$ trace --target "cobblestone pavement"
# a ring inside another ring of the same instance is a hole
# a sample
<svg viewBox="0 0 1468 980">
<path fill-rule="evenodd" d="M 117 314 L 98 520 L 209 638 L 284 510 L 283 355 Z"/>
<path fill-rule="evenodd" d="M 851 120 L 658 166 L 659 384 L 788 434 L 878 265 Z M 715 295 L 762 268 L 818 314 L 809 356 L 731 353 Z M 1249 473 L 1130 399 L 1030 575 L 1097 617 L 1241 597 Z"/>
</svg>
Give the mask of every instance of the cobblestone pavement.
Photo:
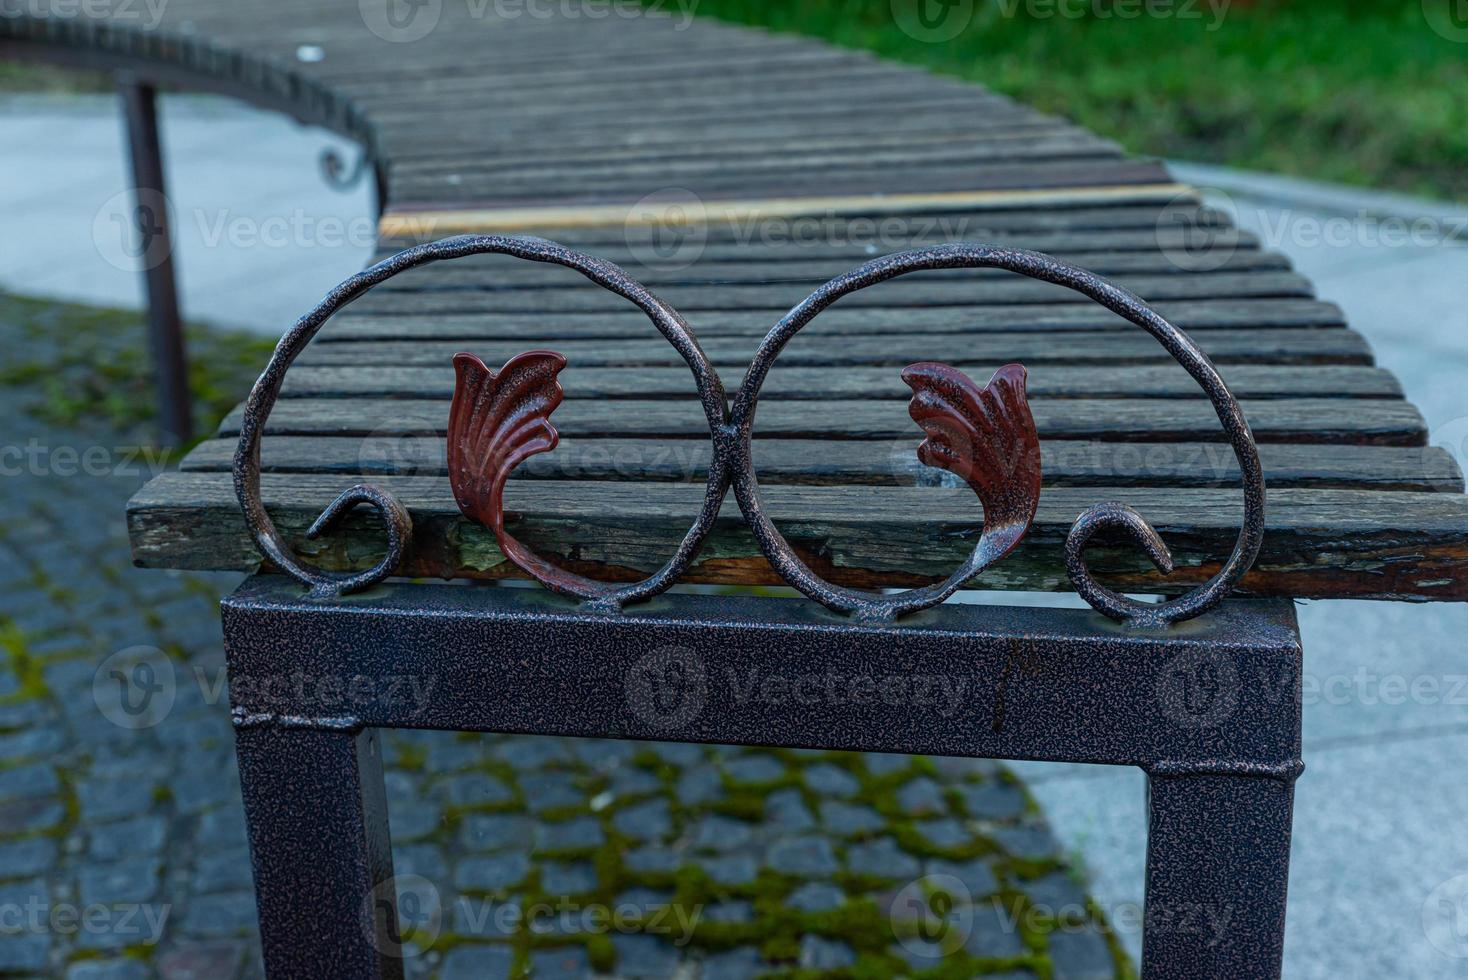
<svg viewBox="0 0 1468 980">
<path fill-rule="evenodd" d="M 912 757 L 761 751 L 628 742 L 395 733 L 386 736 L 390 813 L 410 976 L 460 980 L 520 975 L 655 978 L 970 976 L 1089 978 L 1129 974 L 1022 785 L 997 764 Z M 137 330 L 39 340 L 16 323 L 0 323 L 5 351 L 25 350 L 33 371 L 11 372 L 0 397 L 0 837 L 0 975 L 122 980 L 155 976 L 219 980 L 260 974 L 252 892 L 224 679 L 217 602 L 238 577 L 134 570 L 129 563 L 122 508 L 151 465 L 131 449 L 138 435 L 93 417 L 65 426 L 43 420 L 57 397 L 48 360 L 83 343 L 108 360 Z"/>
</svg>

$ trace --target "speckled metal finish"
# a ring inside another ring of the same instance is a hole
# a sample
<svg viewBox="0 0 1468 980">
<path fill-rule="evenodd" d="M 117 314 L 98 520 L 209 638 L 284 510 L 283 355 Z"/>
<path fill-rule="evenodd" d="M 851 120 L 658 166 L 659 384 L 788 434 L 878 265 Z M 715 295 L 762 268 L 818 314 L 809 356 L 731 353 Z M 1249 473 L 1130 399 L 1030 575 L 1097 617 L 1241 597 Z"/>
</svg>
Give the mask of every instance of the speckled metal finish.
<svg viewBox="0 0 1468 980">
<path fill-rule="evenodd" d="M 270 975 L 387 976 L 329 971 L 321 930 L 340 929 L 342 942 L 360 949 L 361 923 L 315 924 L 309 936 L 287 923 L 305 895 L 330 893 L 342 909 L 381 881 L 372 835 L 385 832 L 370 809 L 361 752 L 346 756 L 354 734 L 383 726 L 1107 763 L 1144 767 L 1151 785 L 1145 977 L 1277 977 L 1280 961 L 1292 783 L 1300 768 L 1300 648 L 1292 605 L 1286 601 L 1233 601 L 1203 620 L 1168 630 L 1126 629 L 1088 611 L 945 604 L 894 623 L 859 625 L 802 600 L 666 594 L 614 617 L 540 590 L 393 584 L 332 604 L 313 601 L 282 576 L 257 576 L 223 603 L 226 646 Z M 1224 936 L 1175 927 L 1174 915 L 1210 909 L 1226 920 Z M 343 697 L 326 704 L 295 678 L 335 678 Z M 309 863 L 290 848 L 319 827 Z"/>
<path fill-rule="evenodd" d="M 407 249 L 341 284 L 286 334 L 247 401 L 234 465 L 235 485 L 249 528 L 261 550 L 276 566 L 311 587 L 316 598 L 331 598 L 366 588 L 388 577 L 401 561 L 412 528 L 409 514 L 393 497 L 370 485 L 353 486 L 334 502 L 310 529 L 314 537 L 360 502 L 379 509 L 388 528 L 388 552 L 374 568 L 352 575 L 326 573 L 298 562 L 274 527 L 259 496 L 259 441 L 290 363 L 334 312 L 388 278 L 425 263 L 490 252 L 567 266 L 637 305 L 690 365 L 709 427 L 713 448 L 703 507 L 675 553 L 657 573 L 633 585 L 612 586 L 572 574 L 539 557 L 505 532 L 500 491 L 514 466 L 528 456 L 555 448 L 555 432 L 548 420 L 560 398 L 538 401 L 540 388 L 505 396 L 496 374 L 469 352 L 456 356 L 455 417 L 467 417 L 492 404 L 508 438 L 519 420 L 536 427 L 527 452 L 495 457 L 494 440 L 480 445 L 461 427 L 450 433 L 449 453 L 457 498 L 466 514 L 492 528 L 509 560 L 553 591 L 581 599 L 598 612 L 613 612 L 666 591 L 696 558 L 731 484 L 743 515 L 775 571 L 798 591 L 860 622 L 887 622 L 940 603 L 1018 545 L 1035 513 L 1040 477 L 1037 439 L 1024 397 L 1024 368 L 1006 365 L 984 390 L 952 367 L 931 362 L 910 366 L 902 376 L 914 390 L 912 415 L 928 436 L 918 451 L 924 462 L 950 469 L 968 481 L 984 504 L 984 529 L 970 557 L 942 583 L 888 596 L 831 585 L 803 563 L 764 510 L 750 444 L 758 399 L 768 372 L 787 343 L 817 315 L 845 295 L 919 270 L 995 267 L 1075 290 L 1150 332 L 1199 383 L 1212 401 L 1241 466 L 1245 518 L 1232 555 L 1210 581 L 1175 600 L 1153 604 L 1129 599 L 1097 583 L 1084 562 L 1085 546 L 1097 531 L 1120 531 L 1137 543 L 1163 572 L 1172 571 L 1172 557 L 1160 537 L 1138 512 L 1123 503 L 1100 503 L 1081 513 L 1066 540 L 1067 571 L 1077 592 L 1099 612 L 1137 627 L 1163 626 L 1194 618 L 1224 600 L 1254 561 L 1263 538 L 1265 489 L 1259 456 L 1241 409 L 1207 357 L 1189 338 L 1131 293 L 1097 276 L 1041 253 L 972 244 L 951 244 L 896 253 L 870 262 L 823 285 L 788 313 L 763 339 L 731 408 L 720 379 L 683 317 L 616 265 L 538 238 L 468 235 Z M 526 363 L 556 364 L 549 385 L 566 361 L 557 353 L 539 350 L 511 360 L 517 378 Z M 968 432 L 960 449 L 951 440 L 960 429 Z M 485 475 L 481 493 L 472 486 Z M 529 420 L 527 405 L 540 415 Z"/>
</svg>

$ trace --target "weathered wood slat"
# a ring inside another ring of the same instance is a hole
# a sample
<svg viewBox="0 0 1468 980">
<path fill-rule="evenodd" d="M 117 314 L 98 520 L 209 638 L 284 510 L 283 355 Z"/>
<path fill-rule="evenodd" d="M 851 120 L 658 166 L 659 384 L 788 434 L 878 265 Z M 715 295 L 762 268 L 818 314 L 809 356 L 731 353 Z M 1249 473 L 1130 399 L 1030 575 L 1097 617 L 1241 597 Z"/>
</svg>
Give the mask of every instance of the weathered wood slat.
<svg viewBox="0 0 1468 980">
<path fill-rule="evenodd" d="M 872 334 L 843 338 L 839 343 L 829 337 L 798 338 L 782 352 L 775 370 L 788 366 L 886 365 L 900 367 L 919 360 L 940 360 L 959 366 L 990 366 L 1016 360 L 1032 367 L 1050 364 L 1169 364 L 1172 358 L 1151 338 L 1135 328 L 1128 332 L 1074 332 L 1057 339 L 1040 332 L 975 334 L 957 338 L 949 334 Z M 1365 339 L 1351 329 L 1218 330 L 1209 332 L 1202 349 L 1218 364 L 1370 364 L 1373 356 Z M 501 363 L 526 349 L 551 344 L 577 366 L 678 366 L 684 362 L 671 346 L 654 333 L 651 339 L 610 344 L 602 341 L 518 338 L 472 344 L 486 363 Z M 300 365 L 347 365 L 390 364 L 447 367 L 464 343 L 437 341 L 358 341 L 312 345 L 297 358 Z M 701 343 L 710 358 L 719 368 L 747 368 L 759 341 L 755 337 L 711 336 Z M 553 314 L 547 314 L 548 325 L 556 322 Z"/>
<path fill-rule="evenodd" d="M 980 216 L 934 216 L 928 221 L 900 221 L 890 218 L 848 220 L 816 216 L 769 228 L 753 221 L 741 228 L 735 242 L 709 239 L 700 245 L 698 261 L 689 268 L 702 272 L 717 264 L 765 266 L 843 262 L 848 269 L 875 257 L 902 249 L 977 239 L 993 244 L 1045 252 L 1079 264 L 1098 253 L 1110 259 L 1137 254 L 1159 256 L 1195 250 L 1200 255 L 1217 246 L 1214 233 L 1206 229 L 1168 227 L 1153 213 L 1153 222 L 1140 228 L 1049 230 L 991 228 L 980 224 Z M 651 260 L 656 230 L 641 225 L 618 229 L 598 228 L 596 234 L 573 235 L 570 228 L 553 232 L 556 239 L 623 266 L 634 275 L 642 263 Z M 418 242 L 404 239 L 386 239 L 373 258 L 377 261 Z M 1229 233 L 1240 249 L 1257 250 L 1258 240 L 1244 231 Z"/>
<path fill-rule="evenodd" d="M 1376 399 L 1351 401 L 1344 411 L 1338 399 L 1278 399 L 1242 402 L 1256 440 L 1416 446 L 1424 443 L 1427 428 L 1415 406 L 1403 400 Z M 1210 404 L 1205 401 L 1037 399 L 1030 403 L 1040 437 L 1095 439 L 1115 441 L 1223 441 L 1226 437 Z M 282 399 L 267 421 L 266 433 L 352 435 L 445 432 L 449 399 Z M 756 431 L 763 435 L 839 439 L 899 438 L 914 435 L 915 427 L 899 404 L 849 400 L 810 402 L 784 400 L 760 405 Z M 696 396 L 681 399 L 623 400 L 612 406 L 592 400 L 567 401 L 555 412 L 554 425 L 567 436 L 697 436 L 708 431 Z M 238 410 L 221 422 L 220 434 L 238 433 Z"/>
<path fill-rule="evenodd" d="M 1242 364 L 1228 367 L 1225 378 L 1235 396 L 1248 399 L 1289 398 L 1401 398 L 1403 394 L 1397 379 L 1385 369 L 1361 366 L 1273 366 Z M 1070 398 L 1203 399 L 1197 383 L 1178 365 L 1134 365 L 1123 367 L 1050 367 L 1030 373 L 1026 387 L 1030 398 Z M 287 375 L 281 395 L 285 398 L 356 397 L 446 399 L 453 395 L 453 372 L 442 367 L 378 366 L 297 366 Z M 779 365 L 768 377 L 761 394 L 762 400 L 847 398 L 905 400 L 912 396 L 897 372 L 889 368 L 850 367 L 837 371 Z M 558 379 L 568 399 L 689 397 L 694 389 L 686 367 L 625 368 L 569 368 L 562 372 Z M 976 380 L 985 381 L 984 370 L 971 370 Z"/>
<path fill-rule="evenodd" d="M 1468 599 L 1468 498 L 1458 494 L 1279 489 L 1271 494 L 1264 545 L 1243 589 L 1250 594 L 1407 599 Z M 859 587 L 907 585 L 944 577 L 966 556 L 982 520 L 979 505 L 967 488 L 863 487 L 844 492 L 825 487 L 774 486 L 764 489 L 765 503 L 793 546 L 830 580 Z M 1238 491 L 1056 487 L 1043 494 L 1034 528 L 1018 550 L 978 580 L 986 588 L 1065 589 L 1062 543 L 1071 523 L 1087 506 L 1105 499 L 1125 500 L 1149 518 L 1172 547 L 1178 570 L 1163 580 L 1136 551 L 1095 546 L 1087 554 L 1094 571 L 1127 590 L 1176 591 L 1205 579 L 1232 547 L 1242 506 Z M 691 524 L 703 498 L 701 488 L 680 484 L 513 481 L 505 503 L 517 537 L 546 556 L 609 577 L 641 577 L 663 563 Z M 253 569 L 260 564 L 227 473 L 174 472 L 159 476 L 129 503 L 128 518 L 135 562 L 145 567 Z M 461 517 L 445 479 L 385 476 L 375 482 L 399 498 L 413 515 L 414 535 L 402 574 L 429 577 L 498 577 L 513 574 L 489 531 Z M 364 569 L 381 553 L 382 531 L 375 517 L 358 510 L 325 540 L 305 541 L 304 530 L 343 488 L 340 478 L 290 474 L 262 478 L 263 498 L 281 532 L 305 555 L 328 569 Z M 728 501 L 688 581 L 778 584 L 732 501 Z"/>
<path fill-rule="evenodd" d="M 487 338 L 544 342 L 579 339 L 629 340 L 650 337 L 653 329 L 645 315 L 635 309 L 590 313 L 495 313 L 430 315 L 371 313 L 354 306 L 338 315 L 314 342 L 320 344 L 366 340 L 478 340 Z M 844 338 L 864 334 L 972 334 L 976 333 L 1137 331 L 1134 325 L 1098 306 L 1077 304 L 1036 304 L 1020 306 L 850 309 L 837 306 L 824 312 L 801 332 L 807 338 L 837 334 Z M 1340 309 L 1332 303 L 1293 299 L 1193 300 L 1158 304 L 1153 308 L 1175 325 L 1189 331 L 1209 331 L 1199 342 L 1211 352 L 1214 329 L 1337 328 L 1345 324 Z M 705 311 L 692 319 L 700 338 L 763 337 L 778 319 L 765 311 Z M 944 345 L 960 343 L 959 338 L 949 337 Z"/>
<path fill-rule="evenodd" d="M 670 252 L 667 260 L 644 257 L 645 263 L 623 265 L 627 272 L 646 285 L 668 291 L 671 287 L 694 285 L 748 285 L 770 283 L 808 283 L 811 289 L 867 261 L 793 259 L 771 262 L 701 262 L 691 265 L 675 260 L 678 254 Z M 505 289 L 534 288 L 601 288 L 565 268 L 510 260 L 497 256 L 474 256 L 449 264 L 411 269 L 379 287 L 385 291 L 434 288 Z M 1159 252 L 1082 252 L 1056 256 L 1103 276 L 1121 279 L 1149 276 L 1198 276 L 1235 275 L 1245 272 L 1290 270 L 1290 263 L 1280 254 L 1231 247 L 1212 256 L 1207 252 L 1196 253 L 1206 270 L 1187 269 L 1178 256 Z M 901 278 L 902 284 L 975 282 L 987 285 L 1015 281 L 1015 274 L 996 269 L 952 269 L 917 272 Z"/>
<path fill-rule="evenodd" d="M 386 312 L 473 312 L 484 310 L 552 313 L 564 310 L 625 310 L 627 300 L 600 288 L 444 288 L 398 289 L 390 283 L 358 301 L 360 308 Z M 1084 302 L 1090 301 L 1058 284 L 1013 278 L 967 282 L 907 282 L 899 278 L 845 297 L 839 303 L 849 308 Z M 1149 301 L 1276 297 L 1313 298 L 1313 288 L 1305 278 L 1291 273 L 1263 272 L 1188 276 L 1121 276 L 1115 281 Z M 685 315 L 693 311 L 753 309 L 787 311 L 811 293 L 806 284 L 754 283 L 663 287 L 657 294 Z M 424 282 L 431 278 L 433 267 L 426 267 Z"/>
<path fill-rule="evenodd" d="M 1233 487 L 1240 481 L 1232 449 L 1223 443 L 1151 443 L 1144 445 L 1100 441 L 1046 440 L 1040 443 L 1045 486 Z M 1440 447 L 1390 447 L 1267 443 L 1259 447 L 1270 488 L 1382 489 L 1427 492 L 1463 492 L 1463 477 L 1453 457 Z M 916 438 L 872 441 L 756 438 L 755 457 L 762 484 L 859 485 L 936 485 L 953 479 L 916 461 Z M 515 477 L 529 479 L 705 482 L 711 451 L 706 439 L 601 439 L 563 438 L 554 452 L 533 457 L 517 468 Z M 263 472 L 286 473 L 446 476 L 445 441 L 437 437 L 383 437 L 274 436 L 263 444 Z M 199 444 L 179 466 L 186 471 L 223 472 L 230 471 L 237 442 L 223 437 Z"/>
</svg>

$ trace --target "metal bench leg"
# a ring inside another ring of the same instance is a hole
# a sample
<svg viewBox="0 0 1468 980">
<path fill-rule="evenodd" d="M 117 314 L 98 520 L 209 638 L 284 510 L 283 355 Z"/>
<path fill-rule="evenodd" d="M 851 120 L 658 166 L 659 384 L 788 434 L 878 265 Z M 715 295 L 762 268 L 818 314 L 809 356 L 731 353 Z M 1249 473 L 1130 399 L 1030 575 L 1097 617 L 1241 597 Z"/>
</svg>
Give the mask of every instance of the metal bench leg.
<svg viewBox="0 0 1468 980">
<path fill-rule="evenodd" d="M 1148 779 L 1149 816 L 1142 974 L 1146 978 L 1278 978 L 1281 972 L 1293 798 L 1293 771 L 1282 775 L 1204 774 L 1164 775 L 1153 772 Z"/>
<path fill-rule="evenodd" d="M 247 718 L 236 727 L 237 748 L 251 850 L 265 968 L 271 978 L 340 977 L 402 980 L 402 958 L 396 947 L 397 927 L 392 862 L 381 754 L 376 732 L 288 728 L 267 720 L 257 725 Z"/>
<path fill-rule="evenodd" d="M 192 439 L 191 401 L 184 341 L 172 255 L 173 243 L 167 203 L 162 154 L 159 139 L 155 88 L 124 73 L 117 78 L 126 122 L 135 199 L 133 213 L 140 239 L 139 247 L 147 296 L 151 344 L 157 381 L 157 392 L 164 445 L 179 446 Z"/>
</svg>

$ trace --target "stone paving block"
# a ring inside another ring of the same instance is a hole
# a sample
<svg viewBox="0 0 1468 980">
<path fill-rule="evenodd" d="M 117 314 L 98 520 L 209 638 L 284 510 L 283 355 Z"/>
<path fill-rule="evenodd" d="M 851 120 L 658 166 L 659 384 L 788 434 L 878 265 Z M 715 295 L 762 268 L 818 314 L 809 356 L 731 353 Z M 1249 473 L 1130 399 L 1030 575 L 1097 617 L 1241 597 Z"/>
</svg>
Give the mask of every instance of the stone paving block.
<svg viewBox="0 0 1468 980">
<path fill-rule="evenodd" d="M 886 878 L 907 880 L 917 877 L 921 872 L 921 862 L 917 857 L 901 849 L 893 839 L 884 837 L 872 841 L 853 844 L 846 849 L 845 862 L 849 871 Z"/>
<path fill-rule="evenodd" d="M 746 783 L 761 784 L 773 782 L 786 776 L 786 766 L 778 759 L 768 754 L 751 754 L 737 757 L 725 763 L 724 770 L 728 777 L 736 783 Z"/>
<path fill-rule="evenodd" d="M 781 838 L 771 842 L 765 853 L 765 863 L 772 869 L 780 873 L 809 878 L 828 878 L 839 870 L 839 863 L 829 841 L 823 837 L 807 836 Z"/>
<path fill-rule="evenodd" d="M 27 878 L 47 872 L 54 868 L 57 860 L 58 848 L 54 838 L 34 837 L 8 843 L 0 843 L 0 880 Z"/>
<path fill-rule="evenodd" d="M 442 847 L 435 843 L 397 844 L 393 849 L 394 871 L 397 876 L 416 875 L 436 883 L 446 882 L 449 878 L 448 866 Z"/>
<path fill-rule="evenodd" d="M 722 780 L 717 770 L 709 766 L 689 770 L 680 777 L 676 785 L 676 797 L 685 805 L 695 805 L 707 803 L 720 799 L 725 795 Z"/>
<path fill-rule="evenodd" d="M 106 862 L 159 854 L 167 838 L 168 820 L 160 815 L 149 815 L 118 822 L 97 825 L 90 831 L 88 855 L 94 860 Z"/>
<path fill-rule="evenodd" d="M 0 972 L 28 973 L 41 973 L 46 969 L 50 956 L 53 938 L 48 934 L 26 934 L 18 936 L 7 936 L 4 942 L 0 942 Z"/>
<path fill-rule="evenodd" d="M 86 866 L 79 872 L 78 880 L 80 901 L 85 905 L 116 905 L 151 902 L 158 892 L 161 873 L 161 862 L 155 858 L 143 858 Z"/>
<path fill-rule="evenodd" d="M 941 787 L 929 777 L 922 776 L 908 782 L 898 791 L 897 802 L 902 811 L 913 816 L 932 816 L 945 814 L 949 808 Z"/>
<path fill-rule="evenodd" d="M 821 824 L 830 832 L 845 837 L 861 835 L 883 828 L 887 822 L 876 811 L 867 806 L 836 801 L 826 801 L 821 804 L 820 811 Z"/>
<path fill-rule="evenodd" d="M 619 811 L 612 817 L 612 823 L 616 830 L 623 834 L 638 840 L 647 841 L 663 839 L 672 833 L 673 825 L 667 800 L 655 799 Z"/>
<path fill-rule="evenodd" d="M 522 930 L 523 911 L 519 901 L 512 899 L 496 901 L 473 899 L 461 895 L 451 906 L 450 924 L 455 932 L 462 935 L 483 939 L 498 939 L 509 940 Z"/>
<path fill-rule="evenodd" d="M 764 828 L 773 833 L 793 833 L 808 830 L 814 827 L 816 822 L 799 791 L 793 788 L 773 792 L 766 798 L 764 816 L 761 823 Z"/>
<path fill-rule="evenodd" d="M 737 854 L 706 858 L 697 863 L 715 883 L 726 885 L 743 885 L 754 881 L 758 873 L 758 862 L 752 854 Z"/>
<path fill-rule="evenodd" d="M 862 787 L 862 783 L 857 782 L 856 777 L 839 766 L 834 766 L 830 763 L 818 763 L 803 770 L 804 779 L 808 787 L 824 797 L 854 797 Z"/>
<path fill-rule="evenodd" d="M 188 935 L 205 938 L 220 938 L 253 933 L 257 928 L 255 897 L 253 891 L 239 891 L 198 897 L 191 900 L 183 912 L 183 929 Z"/>
<path fill-rule="evenodd" d="M 978 898 L 991 894 L 998 889 L 999 881 L 987 862 L 982 859 L 975 859 L 964 862 L 956 862 L 940 859 L 928 861 L 925 868 L 925 875 L 933 877 L 950 876 L 958 880 L 973 898 Z"/>
<path fill-rule="evenodd" d="M 494 757 L 510 764 L 518 771 L 534 771 L 553 764 L 572 762 L 573 758 L 564 739 L 548 737 L 516 737 L 500 739 L 493 745 L 492 752 Z"/>
<path fill-rule="evenodd" d="M 1115 966 L 1104 938 L 1094 927 L 1072 928 L 1053 930 L 1048 937 L 1048 950 L 1053 970 L 1052 977 L 1056 980 L 1111 980 L 1115 975 Z"/>
<path fill-rule="evenodd" d="M 941 819 L 917 821 L 915 828 L 929 844 L 942 849 L 950 849 L 959 848 L 971 842 L 972 836 L 959 820 L 952 818 L 939 818 Z"/>
<path fill-rule="evenodd" d="M 839 906 L 845 902 L 845 893 L 840 887 L 830 882 L 808 882 L 798 888 L 786 897 L 784 904 L 799 911 L 810 912 L 825 911 Z"/>
<path fill-rule="evenodd" d="M 605 842 L 605 835 L 598 820 L 590 817 L 579 817 L 568 820 L 555 822 L 539 821 L 534 824 L 533 845 L 536 852 L 556 852 L 596 848 Z"/>
<path fill-rule="evenodd" d="M 1086 916 L 1086 893 L 1068 873 L 1062 871 L 1047 875 L 1040 879 L 1023 882 L 1022 889 L 1029 897 L 1031 905 L 1052 917 L 1063 919 L 1078 919 Z"/>
<path fill-rule="evenodd" d="M 155 786 L 152 781 L 130 777 L 104 777 L 83 779 L 76 787 L 82 819 L 88 822 L 96 822 L 143 815 L 151 810 L 155 802 Z"/>
<path fill-rule="evenodd" d="M 146 964 L 136 959 L 111 959 L 86 961 L 71 965 L 66 971 L 65 980 L 148 980 L 155 975 Z"/>
<path fill-rule="evenodd" d="M 1013 784 L 998 780 L 991 780 L 978 784 L 960 784 L 956 788 L 965 811 L 973 816 L 979 816 L 989 819 L 1007 819 L 1019 817 L 1025 813 L 1027 805 L 1023 792 Z"/>
<path fill-rule="evenodd" d="M 196 763 L 188 767 L 182 778 L 174 780 L 170 785 L 179 813 L 196 814 L 225 804 L 240 804 L 240 785 L 234 756 L 231 752 L 210 757 L 206 755 L 200 757 Z"/>
<path fill-rule="evenodd" d="M 674 977 L 678 970 L 681 959 L 679 951 L 669 943 L 655 937 L 639 935 L 615 935 L 611 940 L 616 953 L 616 974 L 627 980 L 663 980 Z"/>
<path fill-rule="evenodd" d="M 754 832 L 750 824 L 744 821 L 717 814 L 707 814 L 693 828 L 692 845 L 695 850 L 706 852 L 723 852 L 740 849 L 747 846 L 754 840 Z"/>
<path fill-rule="evenodd" d="M 846 943 L 807 933 L 802 939 L 799 952 L 799 963 L 802 968 L 820 970 L 834 970 L 853 965 L 856 959 L 855 951 Z"/>
<path fill-rule="evenodd" d="M 625 766 L 616 770 L 611 777 L 610 788 L 617 798 L 624 799 L 659 792 L 663 784 L 655 775 L 642 768 L 630 766 Z"/>
<path fill-rule="evenodd" d="M 461 890 L 491 892 L 503 891 L 518 885 L 528 874 L 531 866 L 528 856 L 522 852 L 504 852 L 489 856 L 464 858 L 459 864 L 454 877 L 454 885 Z"/>
<path fill-rule="evenodd" d="M 192 891 L 200 895 L 226 891 L 240 891 L 253 889 L 253 873 L 248 850 L 235 850 L 205 853 L 199 856 L 191 879 Z M 395 869 L 398 874 L 405 873 L 400 869 Z"/>
<path fill-rule="evenodd" d="M 41 798 L 0 802 L 0 838 L 50 830 L 62 823 L 66 816 L 66 807 L 56 798 Z"/>
<path fill-rule="evenodd" d="M 585 862 L 562 862 L 553 861 L 541 863 L 541 886 L 544 891 L 553 896 L 568 896 L 589 893 L 597 888 L 597 876 L 593 866 Z"/>
<path fill-rule="evenodd" d="M 445 799 L 453 805 L 466 807 L 503 805 L 511 803 L 515 797 L 513 791 L 498 778 L 482 773 L 474 773 L 453 776 L 434 783 L 433 796 Z"/>
<path fill-rule="evenodd" d="M 54 795 L 60 792 L 61 786 L 53 765 L 48 762 L 37 762 L 0 770 L 0 799 L 26 799 Z"/>
<path fill-rule="evenodd" d="M 981 958 L 1007 958 L 1022 955 L 1026 949 L 1017 931 L 1016 925 L 1008 914 L 993 902 L 981 901 L 972 906 L 969 933 L 964 942 L 964 947 L 971 955 Z"/>
<path fill-rule="evenodd" d="M 663 874 L 672 872 L 678 867 L 680 860 L 678 854 L 666 848 L 656 847 L 642 847 L 627 853 L 624 858 L 624 862 L 628 869 L 634 872 Z"/>
<path fill-rule="evenodd" d="M 10 763 L 50 756 L 60 752 L 65 744 L 65 738 L 60 730 L 48 727 L 37 727 L 0 735 L 0 762 Z"/>
<path fill-rule="evenodd" d="M 583 946 L 575 945 L 542 950 L 532 954 L 530 958 L 532 976 L 539 978 L 568 978 L 568 980 L 580 980 L 593 976 L 587 951 Z"/>
<path fill-rule="evenodd" d="M 460 843 L 465 849 L 473 851 L 486 851 L 507 848 L 529 848 L 533 837 L 534 827 L 531 821 L 521 814 L 470 814 L 465 817 L 461 826 Z M 394 825 L 394 837 L 398 836 Z"/>
<path fill-rule="evenodd" d="M 509 977 L 513 959 L 513 951 L 507 947 L 491 945 L 483 946 L 458 946 L 445 956 L 439 976 L 440 980 L 505 980 Z"/>
<path fill-rule="evenodd" d="M 576 783 L 571 774 L 558 772 L 522 774 L 518 779 L 527 807 L 537 813 L 586 805 L 586 795 Z"/>
</svg>

